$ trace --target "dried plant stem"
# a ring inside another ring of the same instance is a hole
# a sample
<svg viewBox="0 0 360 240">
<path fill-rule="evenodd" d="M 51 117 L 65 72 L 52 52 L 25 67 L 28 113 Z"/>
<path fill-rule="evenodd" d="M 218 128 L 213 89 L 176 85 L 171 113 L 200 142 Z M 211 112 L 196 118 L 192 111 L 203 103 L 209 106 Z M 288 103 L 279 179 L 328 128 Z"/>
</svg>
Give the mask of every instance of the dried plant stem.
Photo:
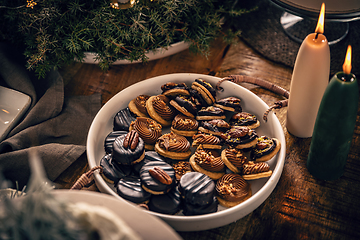
<svg viewBox="0 0 360 240">
<path fill-rule="evenodd" d="M 225 81 L 229 81 L 233 82 L 237 84 L 242 83 L 249 83 L 254 84 L 269 90 L 286 98 L 285 100 L 278 101 L 276 102 L 264 113 L 263 118 L 265 122 L 267 121 L 267 117 L 270 112 L 274 109 L 279 109 L 288 105 L 288 100 L 290 93 L 286 90 L 279 86 L 265 80 L 248 76 L 242 75 L 231 75 L 222 79 L 217 83 L 216 88 L 219 91 L 223 91 L 223 89 L 224 88 L 220 87 L 220 84 Z"/>
</svg>

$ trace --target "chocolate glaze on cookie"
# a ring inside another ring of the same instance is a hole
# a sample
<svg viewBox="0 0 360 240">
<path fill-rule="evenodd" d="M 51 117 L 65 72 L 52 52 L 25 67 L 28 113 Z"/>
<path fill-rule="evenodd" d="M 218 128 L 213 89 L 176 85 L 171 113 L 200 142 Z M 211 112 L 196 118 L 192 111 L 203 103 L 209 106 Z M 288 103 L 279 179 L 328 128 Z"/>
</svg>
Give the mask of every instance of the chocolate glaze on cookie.
<svg viewBox="0 0 360 240">
<path fill-rule="evenodd" d="M 181 201 L 180 192 L 179 192 L 177 187 L 173 187 L 167 194 L 157 195 L 152 195 L 148 204 L 149 210 L 160 213 L 167 214 L 175 214 L 180 211 L 181 207 Z"/>
<path fill-rule="evenodd" d="M 158 154 L 157 152 L 153 151 L 146 151 L 144 160 L 138 163 L 133 165 L 133 170 L 134 168 L 135 173 L 139 174 L 141 168 L 147 163 L 153 161 L 165 161 L 165 163 L 167 159 L 164 157 Z"/>
<path fill-rule="evenodd" d="M 127 176 L 131 174 L 132 170 L 130 166 L 123 165 L 119 165 L 112 161 L 112 155 L 110 154 L 106 154 L 100 161 L 100 165 L 102 168 L 102 175 L 106 181 L 113 184 L 118 182 L 120 178 Z"/>
<path fill-rule="evenodd" d="M 179 190 L 183 199 L 188 203 L 195 205 L 206 205 L 212 202 L 214 194 L 215 184 L 213 180 L 205 174 L 197 172 L 190 172 L 182 176 L 179 182 Z"/>
<path fill-rule="evenodd" d="M 109 133 L 105 139 L 104 144 L 104 148 L 106 153 L 109 154 L 113 152 L 113 144 L 116 138 L 122 135 L 125 135 L 129 132 L 125 131 L 114 131 L 110 133 Z"/>
<path fill-rule="evenodd" d="M 186 216 L 202 215 L 203 214 L 213 213 L 217 211 L 218 209 L 218 201 L 216 197 L 214 196 L 212 201 L 208 204 L 204 205 L 195 205 L 188 203 L 184 203 L 183 206 L 183 214 Z"/>
<path fill-rule="evenodd" d="M 242 112 L 242 108 L 240 104 L 241 102 L 241 100 L 239 98 L 235 97 L 226 97 L 228 98 L 221 99 L 215 102 L 214 106 L 222 108 L 225 110 L 238 112 Z"/>
<path fill-rule="evenodd" d="M 134 149 L 130 146 L 126 146 L 126 140 L 129 134 L 134 133 L 132 134 L 136 133 L 137 135 L 138 136 L 137 132 L 133 130 L 126 135 L 122 135 L 116 138 L 113 144 L 113 159 L 116 163 L 121 164 L 127 165 L 134 164 L 141 161 L 144 157 L 145 148 L 144 147 L 144 141 L 139 137 L 138 137 L 138 141 Z"/>
<path fill-rule="evenodd" d="M 163 194 L 167 192 L 174 186 L 175 182 L 175 172 L 171 165 L 163 161 L 152 161 L 147 163 L 141 168 L 140 173 L 140 178 L 144 189 L 148 191 L 149 189 L 151 193 L 156 194 Z M 153 176 L 150 172 L 150 170 L 154 169 L 155 167 L 160 168 L 169 176 L 172 181 L 171 184 L 167 184 L 160 181 Z"/>
<path fill-rule="evenodd" d="M 123 197 L 125 199 L 135 203 L 141 203 L 145 202 L 150 199 L 151 194 L 145 191 L 141 186 L 141 182 L 139 178 L 135 177 L 125 177 L 121 179 L 120 179 L 117 185 L 116 184 L 116 189 L 119 196 Z"/>
<path fill-rule="evenodd" d="M 129 131 L 129 127 L 132 121 L 135 121 L 136 118 L 133 115 L 129 109 L 130 108 L 126 108 L 121 110 L 115 115 L 113 123 L 113 131 Z"/>
</svg>

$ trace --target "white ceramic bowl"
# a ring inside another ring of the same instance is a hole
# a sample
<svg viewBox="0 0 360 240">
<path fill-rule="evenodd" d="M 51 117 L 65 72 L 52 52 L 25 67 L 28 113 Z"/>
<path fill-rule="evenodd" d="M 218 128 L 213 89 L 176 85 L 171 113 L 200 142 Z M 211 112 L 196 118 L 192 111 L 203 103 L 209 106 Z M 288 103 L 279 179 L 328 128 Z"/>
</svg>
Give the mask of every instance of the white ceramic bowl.
<svg viewBox="0 0 360 240">
<path fill-rule="evenodd" d="M 277 138 L 281 143 L 281 148 L 277 155 L 268 162 L 273 172 L 272 177 L 249 181 L 251 185 L 253 195 L 248 199 L 242 203 L 229 209 L 220 207 L 218 212 L 214 213 L 196 216 L 185 216 L 161 214 L 148 211 L 153 215 L 160 217 L 176 230 L 181 231 L 199 231 L 223 226 L 233 222 L 249 214 L 267 199 L 277 184 L 282 172 L 285 160 L 286 144 L 283 130 L 276 116 L 272 113 L 269 114 L 267 123 L 262 120 L 262 116 L 269 106 L 260 99 L 260 98 L 248 90 L 236 84 L 226 81 L 220 85 L 225 89 L 216 96 L 220 99 L 225 97 L 234 96 L 239 97 L 242 101 L 241 105 L 244 111 L 255 114 L 261 122 L 261 126 L 256 130 L 259 135 L 264 135 Z M 174 74 L 164 75 L 148 79 L 135 84 L 121 91 L 108 101 L 99 111 L 93 121 L 89 131 L 87 142 L 87 152 L 89 167 L 91 168 L 99 165 L 101 158 L 105 155 L 104 146 L 105 137 L 112 131 L 113 125 L 113 119 L 116 113 L 127 106 L 129 101 L 141 94 L 156 95 L 161 93 L 161 85 L 170 82 L 185 82 L 190 86 L 195 79 L 201 78 L 210 83 L 214 86 L 221 79 L 216 77 L 200 74 L 182 73 L 180 74 Z M 111 186 L 104 181 L 100 174 L 96 173 L 95 178 L 97 186 L 101 192 L 110 194 L 130 204 L 132 204 L 118 196 Z"/>
</svg>

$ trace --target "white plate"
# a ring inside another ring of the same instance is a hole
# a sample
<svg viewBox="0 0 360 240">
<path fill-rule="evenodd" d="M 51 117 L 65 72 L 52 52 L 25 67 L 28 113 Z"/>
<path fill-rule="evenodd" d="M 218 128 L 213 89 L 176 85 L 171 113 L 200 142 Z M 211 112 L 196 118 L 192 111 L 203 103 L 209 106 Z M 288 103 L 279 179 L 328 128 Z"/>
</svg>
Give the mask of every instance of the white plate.
<svg viewBox="0 0 360 240">
<path fill-rule="evenodd" d="M 18 91 L 0 86 L 0 143 L 4 139 L 11 130 L 18 122 L 26 111 L 30 105 L 31 101 L 30 97 Z"/>
<path fill-rule="evenodd" d="M 250 181 L 253 195 L 252 197 L 240 204 L 232 208 L 226 209 L 221 209 L 215 213 L 196 216 L 189 216 L 169 215 L 150 212 L 151 214 L 161 218 L 178 231 L 199 231 L 223 226 L 233 222 L 245 216 L 254 210 L 267 199 L 277 184 L 283 169 L 285 158 L 285 152 L 286 144 L 283 130 L 277 117 L 271 112 L 266 123 L 262 120 L 262 116 L 269 106 L 260 99 L 260 98 L 248 90 L 236 84 L 227 81 L 220 84 L 225 90 L 217 95 L 218 98 L 233 96 L 239 97 L 242 101 L 243 110 L 255 114 L 261 122 L 261 126 L 256 130 L 259 135 L 264 135 L 277 138 L 281 143 L 281 148 L 278 154 L 268 162 L 273 172 L 272 176 L 269 178 Z M 108 101 L 99 111 L 93 121 L 89 131 L 87 142 L 87 154 L 89 166 L 91 168 L 99 165 L 101 158 L 105 155 L 104 146 L 105 137 L 112 131 L 113 125 L 113 119 L 116 113 L 127 106 L 129 101 L 141 94 L 156 95 L 161 93 L 161 85 L 170 82 L 184 82 L 190 86 L 195 79 L 201 78 L 210 83 L 214 86 L 221 79 L 216 77 L 200 74 L 182 73 L 164 75 L 148 79 L 135 84 L 121 91 Z M 95 178 L 96 183 L 100 191 L 106 193 L 110 194 L 124 201 L 103 179 L 97 172 Z"/>
<path fill-rule="evenodd" d="M 72 190 L 53 190 L 52 193 L 58 198 L 72 203 L 83 202 L 93 205 L 105 207 L 112 211 L 114 213 L 121 219 L 125 221 L 128 225 L 133 230 L 143 239 L 166 240 L 170 239 L 179 240 L 181 239 L 176 232 L 165 223 L 161 220 L 151 215 L 140 209 L 140 207 L 130 206 L 123 201 L 119 201 L 118 199 L 108 195 L 102 194 L 97 192 Z"/>
<path fill-rule="evenodd" d="M 145 56 L 149 59 L 147 60 L 150 61 L 166 57 L 175 54 L 184 50 L 188 49 L 190 44 L 183 41 L 169 45 L 171 46 L 164 48 L 159 48 L 153 51 L 148 52 Z M 99 62 L 95 60 L 97 54 L 89 52 L 85 53 L 84 63 L 96 64 Z M 139 60 L 133 61 L 132 61 L 125 59 L 121 60 L 118 60 L 111 64 L 114 65 L 119 65 L 137 63 L 143 62 Z"/>
</svg>

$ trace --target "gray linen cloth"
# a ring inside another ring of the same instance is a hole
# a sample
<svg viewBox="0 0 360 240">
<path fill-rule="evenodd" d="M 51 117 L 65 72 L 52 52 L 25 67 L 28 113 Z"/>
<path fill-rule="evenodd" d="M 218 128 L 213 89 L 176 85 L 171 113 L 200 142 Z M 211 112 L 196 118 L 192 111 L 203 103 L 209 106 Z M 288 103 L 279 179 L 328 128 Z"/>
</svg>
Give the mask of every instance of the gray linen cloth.
<svg viewBox="0 0 360 240">
<path fill-rule="evenodd" d="M 32 100 L 31 106 L 21 121 L 15 126 L 4 140 L 0 144 L 0 166 L 5 177 L 13 182 L 18 181 L 21 187 L 26 184 L 30 175 L 29 165 L 28 163 L 29 151 L 35 150 L 43 162 L 45 170 L 49 179 L 53 181 L 78 158 L 85 153 L 86 137 L 92 121 L 101 106 L 101 94 L 96 94 L 89 96 L 84 96 L 64 97 L 64 87 L 63 80 L 58 71 L 50 71 L 44 79 L 38 79 L 33 73 L 26 70 L 24 58 L 13 48 L 7 44 L 0 42 L 0 85 L 17 90 L 30 96 Z"/>
</svg>

